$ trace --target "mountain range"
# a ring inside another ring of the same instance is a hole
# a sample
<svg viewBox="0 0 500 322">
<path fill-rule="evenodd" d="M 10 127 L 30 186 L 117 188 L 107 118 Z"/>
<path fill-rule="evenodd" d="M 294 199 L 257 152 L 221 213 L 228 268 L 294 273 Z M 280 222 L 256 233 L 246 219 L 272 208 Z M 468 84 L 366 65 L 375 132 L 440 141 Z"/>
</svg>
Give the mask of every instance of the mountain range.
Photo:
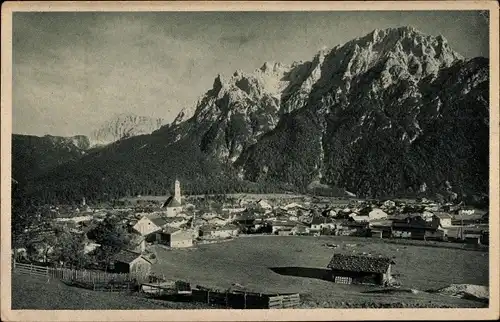
<svg viewBox="0 0 500 322">
<path fill-rule="evenodd" d="M 100 127 L 89 134 L 89 139 L 92 146 L 99 146 L 106 145 L 115 141 L 138 135 L 149 134 L 167 123 L 163 118 L 153 118 L 145 116 L 140 116 L 132 114 L 121 113 L 112 117 L 101 125 Z"/>
<path fill-rule="evenodd" d="M 166 194 L 175 178 L 179 178 L 188 192 L 196 193 L 265 190 L 303 190 L 315 184 L 352 192 L 358 195 L 376 197 L 415 193 L 423 184 L 433 193 L 451 189 L 459 195 L 488 193 L 489 123 L 489 60 L 481 57 L 466 59 L 452 49 L 444 37 L 426 35 L 411 27 L 403 27 L 375 31 L 367 35 L 318 53 L 309 61 L 289 64 L 267 62 L 250 74 L 239 70 L 229 77 L 217 75 L 212 86 L 193 107 L 184 109 L 170 125 L 160 127 L 160 121 L 146 128 L 153 133 L 108 131 L 114 135 L 95 135 L 93 142 L 113 142 L 101 147 L 88 150 L 75 160 L 58 165 L 33 179 L 27 186 L 30 192 L 47 200 L 75 200 L 84 195 L 89 199 L 104 199 L 133 194 Z"/>
</svg>

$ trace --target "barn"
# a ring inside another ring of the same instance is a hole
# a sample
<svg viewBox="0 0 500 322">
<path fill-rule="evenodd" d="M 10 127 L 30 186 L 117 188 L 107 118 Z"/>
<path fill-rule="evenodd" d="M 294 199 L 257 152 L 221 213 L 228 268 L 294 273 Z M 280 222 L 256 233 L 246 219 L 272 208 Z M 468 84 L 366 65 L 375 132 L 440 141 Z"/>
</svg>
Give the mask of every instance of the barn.
<svg viewBox="0 0 500 322">
<path fill-rule="evenodd" d="M 170 227 L 166 227 L 163 231 L 156 233 L 156 241 L 161 244 L 165 245 L 172 248 L 180 248 L 189 247 L 193 246 L 193 230 L 184 230 L 176 228 Z"/>
<path fill-rule="evenodd" d="M 391 280 L 391 265 L 396 263 L 389 258 L 383 257 L 376 257 L 361 255 L 350 255 L 335 253 L 327 267 L 327 268 L 331 269 L 331 277 L 334 282 L 345 284 L 372 284 L 387 285 Z"/>
<path fill-rule="evenodd" d="M 114 271 L 118 273 L 136 273 L 139 275 L 148 275 L 151 270 L 152 263 L 144 257 L 139 253 L 133 251 L 127 250 L 121 250 L 114 258 Z"/>
</svg>

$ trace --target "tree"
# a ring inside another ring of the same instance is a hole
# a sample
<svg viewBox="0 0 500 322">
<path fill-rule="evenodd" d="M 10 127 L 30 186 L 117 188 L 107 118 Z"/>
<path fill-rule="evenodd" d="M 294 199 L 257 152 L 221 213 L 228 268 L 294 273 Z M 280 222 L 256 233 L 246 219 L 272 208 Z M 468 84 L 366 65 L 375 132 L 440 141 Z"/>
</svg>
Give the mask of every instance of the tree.
<svg viewBox="0 0 500 322">
<path fill-rule="evenodd" d="M 11 229 L 12 247 L 15 249 L 27 246 L 31 238 L 30 228 L 37 222 L 37 210 L 35 206 L 26 195 L 23 188 L 17 183 L 13 183 L 12 188 L 12 203 L 11 210 L 12 208 L 11 221 Z"/>
<path fill-rule="evenodd" d="M 79 234 L 75 234 L 65 230 L 62 231 L 58 232 L 57 231 L 55 241 L 54 250 L 50 257 L 52 261 L 60 262 L 65 267 L 80 269 L 83 268 L 90 263 L 90 257 L 84 253 L 84 242 L 85 238 L 84 235 Z"/>
<path fill-rule="evenodd" d="M 122 226 L 119 219 L 115 217 L 106 217 L 103 221 L 98 224 L 94 229 L 89 232 L 89 238 L 95 240 L 95 242 L 101 245 L 97 254 L 97 260 L 106 265 L 106 270 L 114 255 L 129 246 L 131 238 L 129 236 L 127 232 Z"/>
</svg>

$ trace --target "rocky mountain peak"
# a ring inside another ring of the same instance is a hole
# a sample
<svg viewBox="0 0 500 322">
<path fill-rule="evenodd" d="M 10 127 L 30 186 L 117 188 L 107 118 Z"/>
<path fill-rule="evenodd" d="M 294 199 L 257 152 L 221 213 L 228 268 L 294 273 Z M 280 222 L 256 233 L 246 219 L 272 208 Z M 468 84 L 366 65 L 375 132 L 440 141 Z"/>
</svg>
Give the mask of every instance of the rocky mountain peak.
<svg viewBox="0 0 500 322">
<path fill-rule="evenodd" d="M 125 138 L 138 135 L 151 133 L 167 123 L 165 120 L 160 118 L 154 118 L 127 113 L 118 113 L 103 123 L 99 128 L 95 130 L 89 135 L 90 141 L 92 146 L 105 145 L 116 141 Z"/>
</svg>

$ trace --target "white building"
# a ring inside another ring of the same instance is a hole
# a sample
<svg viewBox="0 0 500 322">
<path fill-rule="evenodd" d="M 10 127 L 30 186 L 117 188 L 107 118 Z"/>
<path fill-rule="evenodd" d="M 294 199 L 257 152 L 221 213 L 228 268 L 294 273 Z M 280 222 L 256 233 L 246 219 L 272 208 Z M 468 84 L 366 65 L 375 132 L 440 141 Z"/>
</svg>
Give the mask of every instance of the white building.
<svg viewBox="0 0 500 322">
<path fill-rule="evenodd" d="M 177 179 L 175 182 L 174 192 L 174 196 L 169 197 L 166 202 L 162 205 L 162 208 L 166 208 L 167 210 L 167 217 L 177 217 L 183 210 L 182 202 L 181 197 L 181 192 L 180 183 Z"/>
</svg>

